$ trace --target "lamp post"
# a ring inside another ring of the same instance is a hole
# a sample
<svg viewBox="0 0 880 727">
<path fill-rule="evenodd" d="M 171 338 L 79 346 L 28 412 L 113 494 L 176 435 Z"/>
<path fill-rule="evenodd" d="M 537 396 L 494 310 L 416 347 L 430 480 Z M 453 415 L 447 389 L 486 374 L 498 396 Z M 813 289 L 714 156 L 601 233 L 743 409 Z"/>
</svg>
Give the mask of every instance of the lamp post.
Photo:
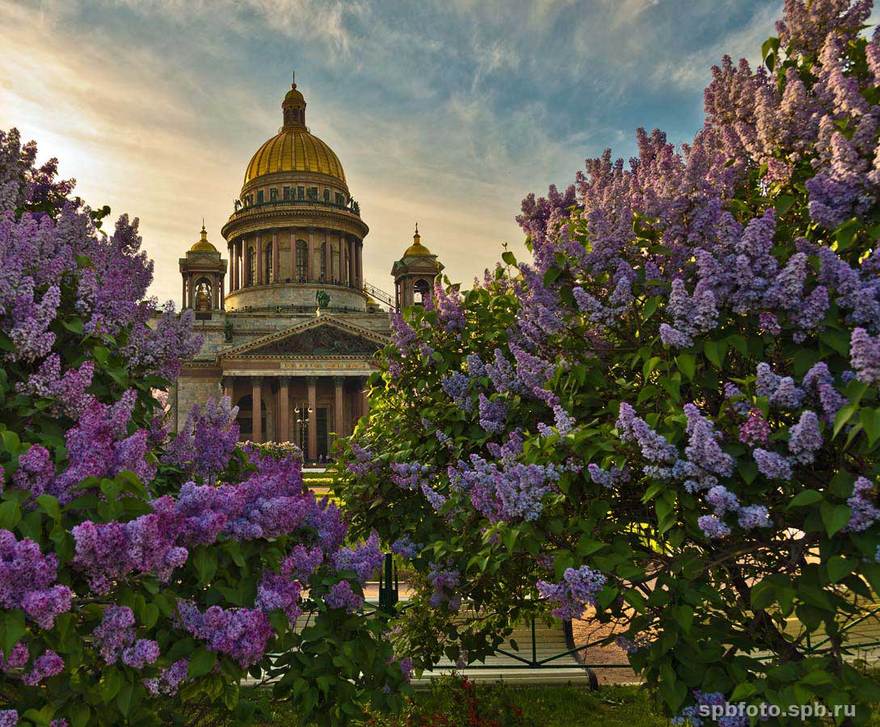
<svg viewBox="0 0 880 727">
<path fill-rule="evenodd" d="M 295 421 L 299 428 L 299 435 L 300 445 L 304 461 L 306 458 L 306 432 L 309 422 L 309 417 L 313 410 L 304 403 L 294 408 L 295 417 Z"/>
</svg>

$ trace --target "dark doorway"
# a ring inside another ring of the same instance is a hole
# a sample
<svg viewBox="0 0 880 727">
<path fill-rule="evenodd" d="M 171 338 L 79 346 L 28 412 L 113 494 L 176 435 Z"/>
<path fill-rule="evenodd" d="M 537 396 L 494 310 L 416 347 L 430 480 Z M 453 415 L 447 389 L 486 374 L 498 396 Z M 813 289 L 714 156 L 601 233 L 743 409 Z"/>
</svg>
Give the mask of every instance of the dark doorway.
<svg viewBox="0 0 880 727">
<path fill-rule="evenodd" d="M 328 420 L 328 408 L 324 407 L 319 407 L 316 412 L 317 440 L 317 455 L 319 460 L 326 461 L 328 457 L 328 435 L 329 431 Z"/>
</svg>

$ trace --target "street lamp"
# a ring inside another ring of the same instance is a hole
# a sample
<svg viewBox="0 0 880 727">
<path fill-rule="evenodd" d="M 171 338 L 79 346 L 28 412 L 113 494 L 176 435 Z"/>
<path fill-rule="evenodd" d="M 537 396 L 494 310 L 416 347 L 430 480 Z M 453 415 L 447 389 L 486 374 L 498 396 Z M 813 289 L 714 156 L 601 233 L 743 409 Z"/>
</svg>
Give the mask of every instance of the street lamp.
<svg viewBox="0 0 880 727">
<path fill-rule="evenodd" d="M 295 421 L 299 428 L 299 433 L 300 445 L 304 461 L 306 458 L 306 431 L 309 424 L 309 419 L 313 409 L 305 404 L 303 404 L 294 408 L 295 417 Z"/>
</svg>

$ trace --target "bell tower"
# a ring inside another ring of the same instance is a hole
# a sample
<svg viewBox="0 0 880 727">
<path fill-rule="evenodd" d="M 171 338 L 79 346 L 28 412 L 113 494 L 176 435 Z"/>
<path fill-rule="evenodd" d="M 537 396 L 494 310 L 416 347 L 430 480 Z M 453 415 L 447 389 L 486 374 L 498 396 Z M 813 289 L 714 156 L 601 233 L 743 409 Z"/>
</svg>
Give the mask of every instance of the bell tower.
<svg viewBox="0 0 880 727">
<path fill-rule="evenodd" d="M 207 233 L 203 222 L 199 238 L 187 252 L 185 257 L 179 259 L 179 267 L 182 278 L 182 294 L 181 309 L 193 309 L 197 318 L 210 319 L 215 312 L 224 311 L 226 261 L 222 259 L 219 251 L 207 239 Z"/>
<path fill-rule="evenodd" d="M 444 267 L 430 250 L 421 243 L 421 237 L 416 223 L 412 244 L 405 251 L 402 258 L 394 263 L 391 272 L 395 282 L 395 303 L 398 310 L 414 305 L 423 305 L 433 294 L 435 280 Z"/>
</svg>

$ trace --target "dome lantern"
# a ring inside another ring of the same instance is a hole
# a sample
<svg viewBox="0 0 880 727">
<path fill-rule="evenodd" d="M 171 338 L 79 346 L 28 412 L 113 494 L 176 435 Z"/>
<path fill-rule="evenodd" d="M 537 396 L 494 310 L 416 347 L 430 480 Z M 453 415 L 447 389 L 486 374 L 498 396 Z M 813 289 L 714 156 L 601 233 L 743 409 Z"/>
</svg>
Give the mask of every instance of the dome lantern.
<svg viewBox="0 0 880 727">
<path fill-rule="evenodd" d="M 302 93 L 298 90 L 295 81 L 295 72 L 294 72 L 290 91 L 286 95 L 282 103 L 283 119 L 283 129 L 301 128 L 305 128 L 305 113 L 306 103 Z"/>
</svg>

